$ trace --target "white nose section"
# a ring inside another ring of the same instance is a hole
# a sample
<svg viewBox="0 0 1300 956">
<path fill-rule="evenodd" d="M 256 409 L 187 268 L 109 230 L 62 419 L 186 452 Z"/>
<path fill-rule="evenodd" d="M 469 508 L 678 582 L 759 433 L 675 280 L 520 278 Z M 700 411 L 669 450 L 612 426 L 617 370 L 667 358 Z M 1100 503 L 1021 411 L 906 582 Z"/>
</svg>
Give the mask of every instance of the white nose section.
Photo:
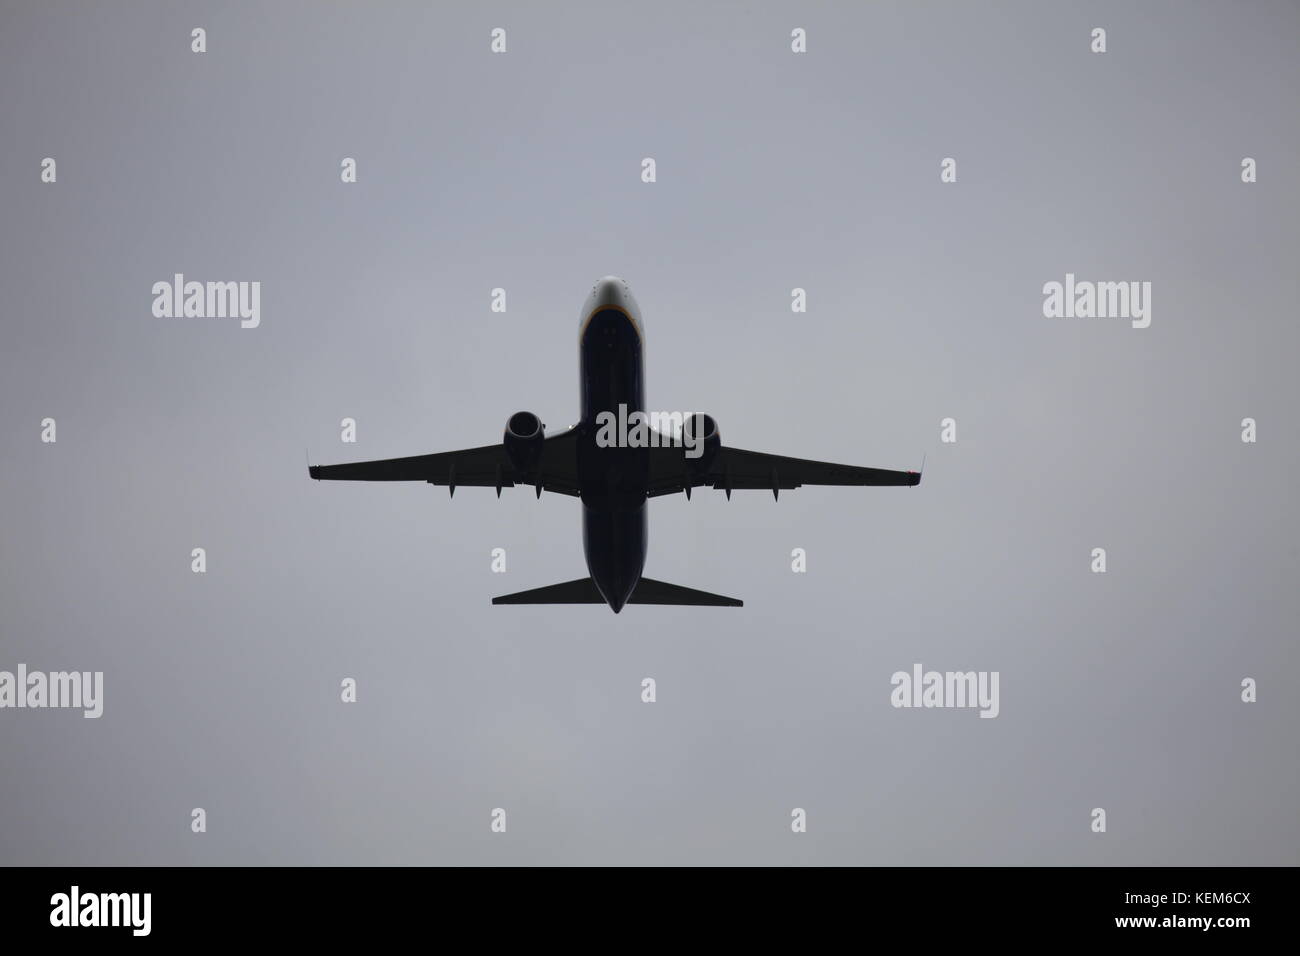
<svg viewBox="0 0 1300 956">
<path fill-rule="evenodd" d="M 630 290 L 625 280 L 615 276 L 607 276 L 597 281 L 593 289 L 593 307 L 598 308 L 608 306 L 624 307 L 625 300 L 630 297 Z"/>
<path fill-rule="evenodd" d="M 607 308 L 614 308 L 626 313 L 640 333 L 641 321 L 639 309 L 626 281 L 616 276 L 606 276 L 596 282 L 584 303 L 580 318 L 580 329 L 585 329 L 587 322 L 594 313 Z"/>
</svg>

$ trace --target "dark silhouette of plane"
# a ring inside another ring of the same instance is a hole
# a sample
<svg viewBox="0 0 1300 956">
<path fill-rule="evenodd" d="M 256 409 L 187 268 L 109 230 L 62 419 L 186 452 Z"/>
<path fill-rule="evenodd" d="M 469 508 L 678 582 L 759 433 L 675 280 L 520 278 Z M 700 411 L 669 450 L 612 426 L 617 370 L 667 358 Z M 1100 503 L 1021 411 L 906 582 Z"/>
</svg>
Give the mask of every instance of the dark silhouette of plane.
<svg viewBox="0 0 1300 956">
<path fill-rule="evenodd" d="M 548 436 L 538 415 L 522 410 L 508 418 L 502 443 L 464 450 L 401 458 L 309 467 L 310 477 L 324 480 L 420 481 L 447 486 L 451 495 L 460 486 L 496 487 L 532 485 L 539 499 L 543 490 L 581 498 L 583 509 L 584 550 L 589 577 L 494 598 L 492 604 L 607 604 L 616 614 L 627 604 L 742 606 L 743 601 L 642 577 L 647 547 L 646 499 L 704 486 L 724 490 L 729 500 L 733 490 L 764 489 L 774 493 L 809 485 L 915 486 L 921 473 L 850 466 L 759 453 L 721 445 L 716 420 L 704 414 L 684 419 L 682 432 L 668 435 L 654 428 L 638 439 L 634 432 L 611 436 L 610 418 L 632 422 L 632 412 L 645 412 L 643 365 L 644 338 L 640 311 L 624 280 L 607 276 L 595 284 L 582 307 L 579 330 L 581 417 L 578 425 Z"/>
</svg>

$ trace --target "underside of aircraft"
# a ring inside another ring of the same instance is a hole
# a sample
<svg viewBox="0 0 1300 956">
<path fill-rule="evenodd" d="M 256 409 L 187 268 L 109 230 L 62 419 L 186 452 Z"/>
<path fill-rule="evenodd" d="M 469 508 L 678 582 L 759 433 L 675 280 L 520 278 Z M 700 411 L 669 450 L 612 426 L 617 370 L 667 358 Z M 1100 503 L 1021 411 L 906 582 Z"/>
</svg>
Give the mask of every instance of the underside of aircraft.
<svg viewBox="0 0 1300 956">
<path fill-rule="evenodd" d="M 622 413 L 643 411 L 643 333 L 639 309 L 622 279 L 607 277 L 596 284 L 580 312 L 581 420 L 569 429 L 547 436 L 538 415 L 523 410 L 509 417 L 501 443 L 462 450 L 364 462 L 309 467 L 310 477 L 321 480 L 420 481 L 447 488 L 452 496 L 459 487 L 494 488 L 499 498 L 503 487 L 531 486 L 539 498 L 543 491 L 580 498 L 583 504 L 584 546 L 589 576 L 494 598 L 492 604 L 608 604 L 617 614 L 625 604 L 743 606 L 740 600 L 642 577 L 646 548 L 646 500 L 705 487 L 723 491 L 729 499 L 734 490 L 768 490 L 778 500 L 780 492 L 807 485 L 916 486 L 921 473 L 836 464 L 749 451 L 722 444 L 716 421 L 706 414 L 688 419 L 686 436 L 654 433 L 650 446 L 602 443 L 600 422 Z"/>
</svg>

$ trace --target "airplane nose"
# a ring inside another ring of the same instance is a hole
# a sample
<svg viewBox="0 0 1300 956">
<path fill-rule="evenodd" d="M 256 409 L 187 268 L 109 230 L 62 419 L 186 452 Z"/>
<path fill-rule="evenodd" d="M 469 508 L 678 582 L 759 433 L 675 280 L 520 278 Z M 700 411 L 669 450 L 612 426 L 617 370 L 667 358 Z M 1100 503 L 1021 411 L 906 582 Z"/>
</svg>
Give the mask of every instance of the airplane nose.
<svg viewBox="0 0 1300 956">
<path fill-rule="evenodd" d="M 622 314 L 628 319 L 639 335 L 641 334 L 641 321 L 639 308 L 626 281 L 618 276 L 605 276 L 594 284 L 591 292 L 584 303 L 580 319 L 580 336 L 584 334 L 593 316 L 605 311 Z"/>
<path fill-rule="evenodd" d="M 609 307 L 614 307 L 625 309 L 627 300 L 630 296 L 630 290 L 625 280 L 615 276 L 606 276 L 597 281 L 592 289 L 591 310 Z"/>
</svg>

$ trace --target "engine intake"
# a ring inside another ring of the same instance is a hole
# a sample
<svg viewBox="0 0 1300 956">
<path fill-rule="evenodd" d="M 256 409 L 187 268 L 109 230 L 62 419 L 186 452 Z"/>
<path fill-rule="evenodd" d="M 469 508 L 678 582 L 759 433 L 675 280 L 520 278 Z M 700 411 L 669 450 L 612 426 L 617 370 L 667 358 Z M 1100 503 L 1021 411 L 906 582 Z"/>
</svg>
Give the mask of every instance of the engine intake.
<svg viewBox="0 0 1300 956">
<path fill-rule="evenodd" d="M 536 414 L 526 411 L 519 411 L 509 417 L 504 431 L 503 444 L 507 455 L 514 467 L 522 473 L 529 473 L 534 469 L 540 456 L 544 439 L 544 425 Z"/>
<path fill-rule="evenodd" d="M 683 425 L 684 431 L 683 437 L 687 452 L 700 447 L 702 442 L 702 453 L 697 457 L 692 457 L 688 454 L 686 460 L 689 466 L 696 472 L 701 474 L 708 471 L 721 445 L 718 424 L 712 416 L 702 413 L 696 413 L 686 417 Z"/>
</svg>

